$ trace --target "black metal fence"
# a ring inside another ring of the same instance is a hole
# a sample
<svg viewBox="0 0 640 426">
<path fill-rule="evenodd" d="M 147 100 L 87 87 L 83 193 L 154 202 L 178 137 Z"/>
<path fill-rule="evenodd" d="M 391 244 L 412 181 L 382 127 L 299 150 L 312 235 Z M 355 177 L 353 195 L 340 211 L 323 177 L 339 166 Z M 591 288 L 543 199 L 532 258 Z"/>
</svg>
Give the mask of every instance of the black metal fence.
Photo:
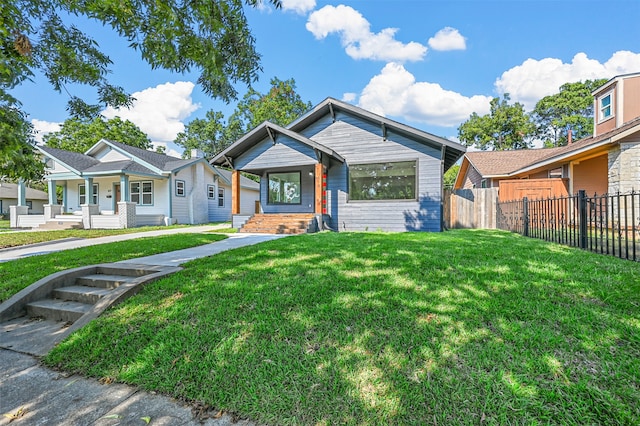
<svg viewBox="0 0 640 426">
<path fill-rule="evenodd" d="M 525 199 L 498 203 L 497 210 L 497 227 L 501 229 L 519 233 L 525 236 L 541 239 L 640 262 L 640 193 L 634 191 L 624 194 L 587 196 L 586 191 L 580 191 L 574 196 L 536 200 Z"/>
</svg>

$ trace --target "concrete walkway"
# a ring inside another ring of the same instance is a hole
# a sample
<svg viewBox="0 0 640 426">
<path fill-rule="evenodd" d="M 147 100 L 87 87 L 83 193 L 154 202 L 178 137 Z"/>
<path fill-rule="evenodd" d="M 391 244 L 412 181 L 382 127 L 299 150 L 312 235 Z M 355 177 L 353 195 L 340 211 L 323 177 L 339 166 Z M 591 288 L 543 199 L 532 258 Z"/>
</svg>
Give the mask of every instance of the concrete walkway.
<svg viewBox="0 0 640 426">
<path fill-rule="evenodd" d="M 103 384 L 96 380 L 57 372 L 41 366 L 37 358 L 5 349 L 0 350 L 0 425 L 63 425 L 146 425 L 166 425 L 187 426 L 196 425 L 225 426 L 229 425 L 252 426 L 256 424 L 246 420 L 239 421 L 226 414 L 186 405 L 169 397 L 142 391 L 134 387 L 121 384 Z M 245 234 L 230 234 L 228 239 L 202 246 L 129 260 L 123 263 L 176 266 L 194 259 L 213 255 L 223 251 L 284 237 L 281 235 Z M 176 233 L 206 232 L 213 227 L 190 227 L 90 239 L 77 240 L 4 250 L 0 252 L 0 262 L 30 256 L 91 245 L 143 237 Z M 212 383 L 211 386 L 225 386 L 225 383 Z"/>
<path fill-rule="evenodd" d="M 174 228 L 163 230 L 150 231 L 126 234 L 115 235 L 96 238 L 72 238 L 50 242 L 40 243 L 12 248 L 0 249 L 0 262 L 59 251 L 89 246 L 133 239 L 183 233 L 199 233 L 228 227 L 228 225 L 222 224 L 218 225 L 195 226 L 191 227 Z M 3 234 L 0 234 L 1 239 Z"/>
</svg>

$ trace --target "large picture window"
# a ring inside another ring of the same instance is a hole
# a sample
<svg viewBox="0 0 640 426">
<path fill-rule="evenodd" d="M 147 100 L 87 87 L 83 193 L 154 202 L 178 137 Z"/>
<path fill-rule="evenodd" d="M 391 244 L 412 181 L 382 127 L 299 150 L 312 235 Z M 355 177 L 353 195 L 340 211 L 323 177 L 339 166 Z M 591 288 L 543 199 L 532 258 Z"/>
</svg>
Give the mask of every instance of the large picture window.
<svg viewBox="0 0 640 426">
<path fill-rule="evenodd" d="M 130 182 L 130 195 L 131 201 L 139 205 L 153 205 L 153 181 L 140 181 L 138 182 Z"/>
<path fill-rule="evenodd" d="M 80 190 L 78 191 L 79 197 L 79 205 L 82 205 L 87 204 L 86 195 L 86 188 L 85 184 L 80 184 L 78 188 Z M 99 184 L 96 183 L 92 184 L 92 188 L 93 186 L 92 200 L 91 204 L 98 204 L 98 185 Z"/>
<path fill-rule="evenodd" d="M 301 172 L 287 172 L 285 173 L 270 173 L 268 176 L 268 204 L 301 204 Z"/>
<path fill-rule="evenodd" d="M 404 161 L 402 162 L 392 162 L 350 165 L 349 172 L 349 201 L 397 200 L 416 200 L 416 161 Z"/>
</svg>

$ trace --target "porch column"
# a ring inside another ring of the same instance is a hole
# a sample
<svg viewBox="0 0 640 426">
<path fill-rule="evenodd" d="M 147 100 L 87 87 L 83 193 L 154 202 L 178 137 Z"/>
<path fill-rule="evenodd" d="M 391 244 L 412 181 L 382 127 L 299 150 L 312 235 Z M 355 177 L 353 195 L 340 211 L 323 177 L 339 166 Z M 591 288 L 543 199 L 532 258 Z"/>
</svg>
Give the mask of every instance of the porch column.
<svg viewBox="0 0 640 426">
<path fill-rule="evenodd" d="M 130 196 L 129 192 L 130 192 L 128 177 L 127 175 L 122 175 L 120 178 L 120 200 L 115 200 L 121 202 L 126 202 L 130 201 Z"/>
<path fill-rule="evenodd" d="M 325 194 L 326 189 L 324 185 L 324 167 L 322 163 L 317 163 L 315 166 L 314 177 L 315 175 L 315 214 L 323 214 L 323 202 Z"/>
<path fill-rule="evenodd" d="M 67 212 L 68 206 L 67 186 L 66 181 L 62 188 L 62 198 L 63 212 Z"/>
<path fill-rule="evenodd" d="M 48 200 L 50 205 L 57 205 L 56 185 L 56 181 L 54 180 L 49 180 L 48 183 L 48 196 L 49 200 Z"/>
<path fill-rule="evenodd" d="M 233 170 L 232 173 L 232 212 L 231 210 L 232 215 L 236 214 L 240 214 L 240 172 L 237 170 Z"/>
<path fill-rule="evenodd" d="M 85 178 L 85 204 L 89 205 L 92 204 L 93 196 L 93 179 L 91 178 Z"/>
<path fill-rule="evenodd" d="M 24 180 L 20 179 L 18 182 L 17 187 L 17 206 L 26 206 L 26 188 Z"/>
</svg>

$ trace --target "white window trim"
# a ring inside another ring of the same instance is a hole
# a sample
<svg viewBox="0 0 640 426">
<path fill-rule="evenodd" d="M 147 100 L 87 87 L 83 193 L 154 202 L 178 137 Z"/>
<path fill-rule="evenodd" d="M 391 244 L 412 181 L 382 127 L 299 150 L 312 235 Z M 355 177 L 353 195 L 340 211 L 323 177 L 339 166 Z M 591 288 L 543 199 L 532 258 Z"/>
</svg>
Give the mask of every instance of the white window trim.
<svg viewBox="0 0 640 426">
<path fill-rule="evenodd" d="M 216 196 L 215 185 L 209 184 L 207 186 L 207 198 L 211 200 L 215 200 L 216 198 Z"/>
<path fill-rule="evenodd" d="M 598 98 L 598 123 L 599 123 L 615 118 L 614 95 L 613 97 L 614 90 L 610 90 L 610 91 L 604 94 Z M 608 106 L 610 108 L 611 114 L 606 117 L 603 116 L 603 111 L 606 107 L 602 108 L 602 100 L 608 96 L 610 97 L 610 102 Z"/>
<path fill-rule="evenodd" d="M 154 182 L 151 180 L 146 180 L 142 181 L 129 181 L 129 196 L 132 201 L 134 192 L 132 188 L 133 184 L 139 184 L 139 192 L 135 192 L 138 196 L 138 202 L 135 204 L 142 206 L 154 206 Z M 143 189 L 144 183 L 151 183 L 151 192 L 144 192 Z M 151 195 L 151 203 L 143 203 L 145 193 Z"/>
<path fill-rule="evenodd" d="M 78 184 L 78 206 L 82 206 L 83 204 L 87 204 L 86 201 L 86 188 L 84 183 L 82 184 Z M 99 202 L 99 196 L 98 198 L 99 190 L 99 184 L 97 183 L 93 183 L 92 185 L 95 189 L 95 190 L 92 195 L 94 197 L 95 203 L 92 204 L 97 205 Z M 85 187 L 85 194 L 83 195 L 80 190 L 81 187 Z M 85 198 L 85 203 L 81 203 L 81 197 L 84 196 Z"/>
<path fill-rule="evenodd" d="M 225 193 L 224 188 L 219 187 L 217 195 L 218 207 L 224 207 L 225 203 Z"/>
<path fill-rule="evenodd" d="M 186 197 L 186 184 L 184 180 L 175 180 L 175 196 L 178 197 Z M 180 194 L 178 193 L 179 189 L 180 183 L 181 185 L 182 194 Z"/>
</svg>

